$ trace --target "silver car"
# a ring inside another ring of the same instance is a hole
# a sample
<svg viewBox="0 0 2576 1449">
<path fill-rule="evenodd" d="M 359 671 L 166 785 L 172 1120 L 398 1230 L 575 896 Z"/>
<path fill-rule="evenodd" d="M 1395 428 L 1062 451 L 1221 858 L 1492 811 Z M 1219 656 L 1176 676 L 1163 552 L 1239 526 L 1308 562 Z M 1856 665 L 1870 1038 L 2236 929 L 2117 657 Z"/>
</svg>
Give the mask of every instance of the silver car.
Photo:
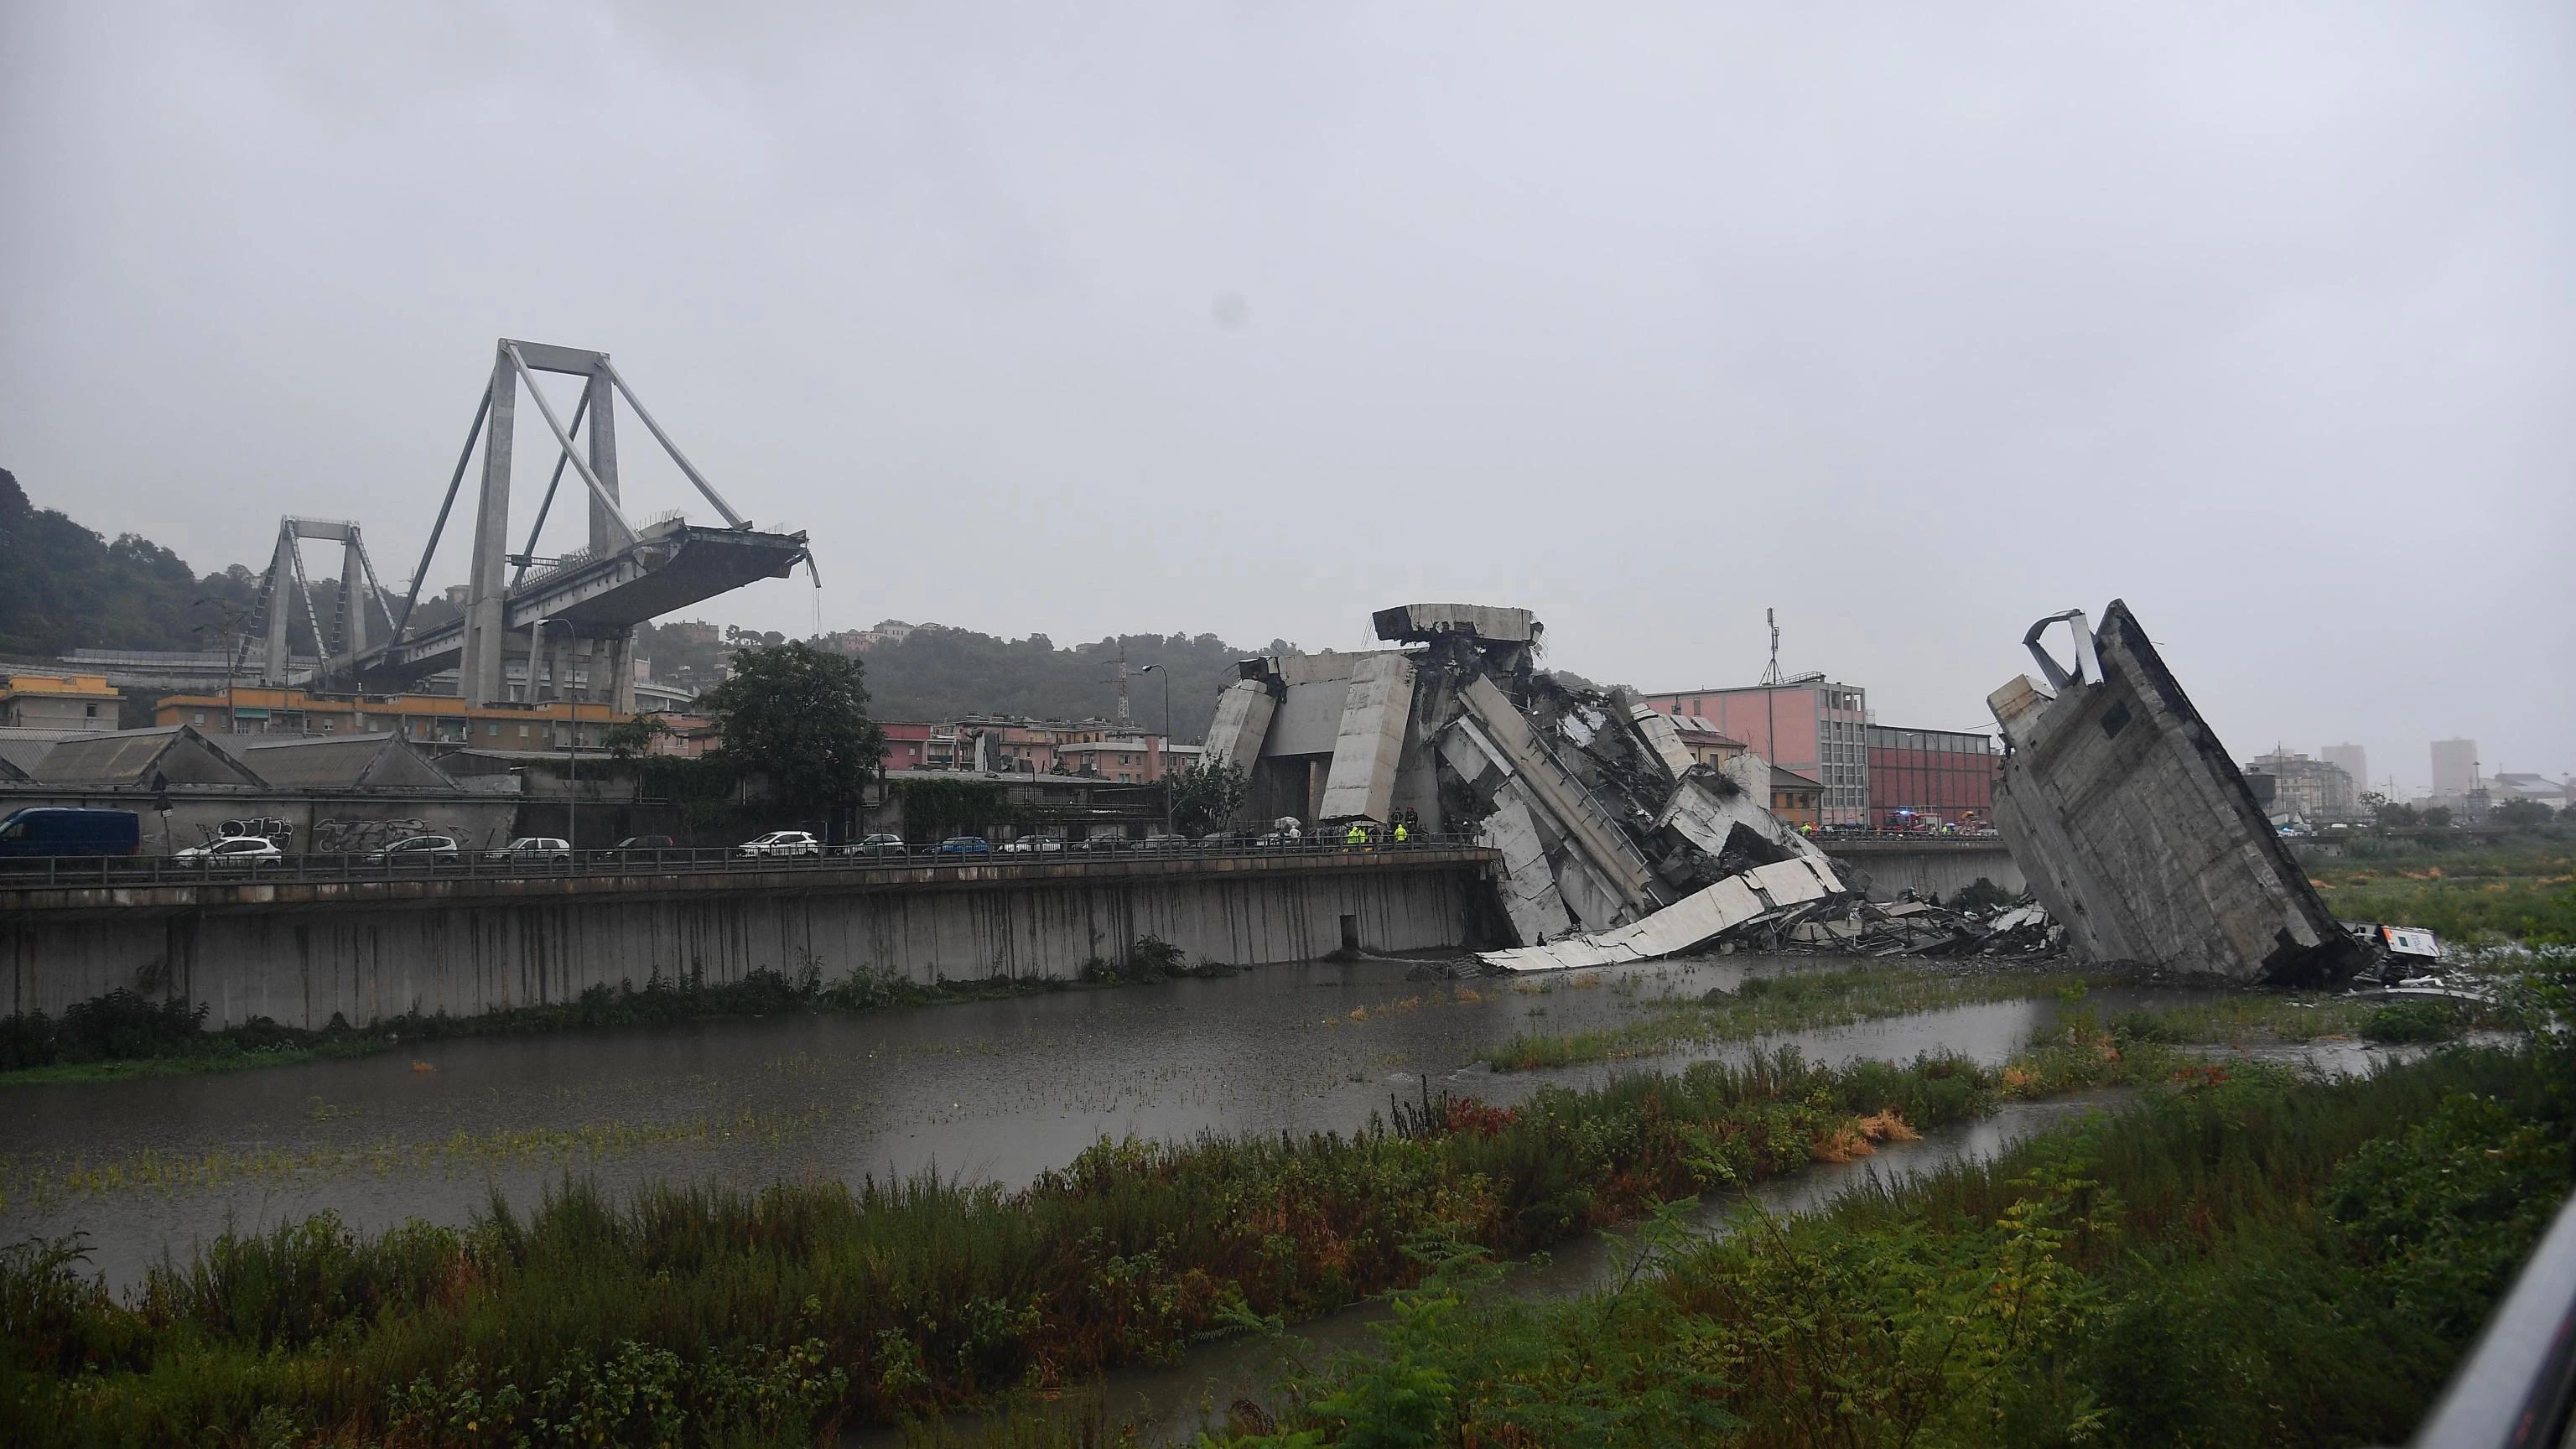
<svg viewBox="0 0 2576 1449">
<path fill-rule="evenodd" d="M 272 841 L 261 837 L 227 837 L 207 844 L 178 851 L 172 858 L 177 862 L 209 868 L 256 868 L 281 862 L 284 854 Z"/>
</svg>

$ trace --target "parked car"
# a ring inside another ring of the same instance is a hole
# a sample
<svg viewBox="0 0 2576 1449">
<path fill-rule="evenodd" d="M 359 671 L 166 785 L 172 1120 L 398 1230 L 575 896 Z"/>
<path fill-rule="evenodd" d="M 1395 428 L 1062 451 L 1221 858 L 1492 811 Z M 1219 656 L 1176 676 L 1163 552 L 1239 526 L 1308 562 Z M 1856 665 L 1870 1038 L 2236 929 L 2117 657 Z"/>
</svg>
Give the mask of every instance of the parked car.
<svg viewBox="0 0 2576 1449">
<path fill-rule="evenodd" d="M 231 867 L 251 868 L 283 861 L 283 853 L 270 839 L 258 836 L 223 837 L 207 844 L 174 852 L 173 861 L 210 867 Z"/>
<path fill-rule="evenodd" d="M 140 851 L 139 817 L 133 811 L 32 807 L 16 811 L 0 822 L 0 857 L 132 856 Z"/>
<path fill-rule="evenodd" d="M 880 832 L 869 834 L 857 841 L 846 843 L 836 848 L 836 854 L 873 858 L 903 858 L 909 855 L 911 849 L 900 835 Z"/>
<path fill-rule="evenodd" d="M 677 849 L 676 842 L 669 835 L 649 834 L 624 838 L 611 847 L 608 854 L 618 860 L 662 860 L 667 853 Z"/>
<path fill-rule="evenodd" d="M 1165 833 L 1150 834 L 1135 844 L 1134 848 L 1140 852 L 1170 852 L 1185 851 L 1193 848 L 1193 843 L 1181 835 Z"/>
<path fill-rule="evenodd" d="M 369 862 L 397 866 L 455 865 L 463 858 L 458 843 L 452 837 L 441 835 L 418 835 L 395 840 L 363 857 Z"/>
<path fill-rule="evenodd" d="M 987 840 L 980 836 L 962 835 L 943 840 L 937 849 L 939 854 L 953 856 L 983 855 L 991 853 L 992 848 Z"/>
<path fill-rule="evenodd" d="M 1037 853 L 1062 853 L 1066 846 L 1062 837 L 1039 835 L 1020 837 L 1005 844 L 999 848 L 1004 853 L 1022 854 Z"/>
<path fill-rule="evenodd" d="M 803 831 L 774 831 L 739 845 L 738 852 L 743 856 L 770 857 L 820 856 L 822 849 L 821 842 L 811 833 Z"/>
<path fill-rule="evenodd" d="M 573 853 L 570 844 L 565 839 L 546 837 L 526 837 L 513 840 L 506 845 L 487 853 L 487 859 L 499 862 L 569 864 Z"/>
</svg>

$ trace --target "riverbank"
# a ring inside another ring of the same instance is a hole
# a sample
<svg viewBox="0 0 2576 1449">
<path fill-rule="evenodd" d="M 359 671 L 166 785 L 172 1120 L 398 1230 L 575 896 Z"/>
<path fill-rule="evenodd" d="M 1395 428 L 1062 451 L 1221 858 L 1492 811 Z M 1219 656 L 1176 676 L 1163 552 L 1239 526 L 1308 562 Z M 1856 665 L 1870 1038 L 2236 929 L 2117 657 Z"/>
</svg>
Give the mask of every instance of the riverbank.
<svg viewBox="0 0 2576 1449">
<path fill-rule="evenodd" d="M 2261 1064 L 2181 1075 L 2139 1091 L 2127 1106 L 2044 1131 L 1988 1158 L 1850 1187 L 1817 1210 L 1786 1217 L 1745 1193 L 1718 1234 L 1688 1200 L 1664 1205 L 1615 1242 L 1609 1286 L 1569 1299 L 1514 1290 L 1529 1271 L 1460 1241 L 1422 1242 L 1423 1281 L 1387 1294 L 1363 1330 L 1369 1342 L 1319 1359 L 1282 1332 L 1266 1381 L 1179 1422 L 1122 1420 L 1099 1393 L 1051 1404 L 1025 1398 L 977 1420 L 918 1424 L 905 1441 L 922 1449 L 1085 1449 L 1134 1437 L 1226 1449 L 1319 1449 L 1331 1445 L 1925 1445 L 2169 1444 L 2266 1446 L 2404 1442 L 2569 1190 L 2567 1062 L 2490 1048 L 2452 1048 L 2363 1078 L 2329 1078 Z"/>
<path fill-rule="evenodd" d="M 1525 1032 L 1479 1056 L 1497 1071 L 1528 1071 L 1663 1055 L 1685 1047 L 1784 1034 L 1980 1003 L 2054 997 L 2078 1002 L 2093 988 L 2122 984 L 2116 976 L 2010 966 L 1999 970 L 1986 962 L 1964 970 L 1904 963 L 1819 964 L 1818 969 L 1746 978 L 1732 992 L 1714 987 L 1696 998 L 1654 1001 L 1645 1016 L 1608 1029 L 1561 1033 Z M 1517 981 L 1510 989 L 1537 996 L 1597 984 L 1597 973 Z"/>
<path fill-rule="evenodd" d="M 2429 1405 L 2570 1186 L 2563 1102 L 2523 1054 L 2457 1048 L 2368 1078 L 2325 1081 L 2265 1067 L 2183 1081 L 2123 1111 L 2050 1133 L 1988 1162 L 1845 1195 L 1827 1213 L 1795 1220 L 1750 1213 L 1725 1240 L 1697 1245 L 1646 1234 L 1637 1273 L 1617 1288 L 1565 1303 L 1529 1303 L 1481 1290 L 1494 1272 L 1486 1255 L 1452 1243 L 1430 1248 L 1426 1281 L 1396 1294 L 1373 1347 L 1284 1380 L 1267 1403 L 1240 1403 L 1217 1441 L 1238 1448 L 1349 1443 L 1658 1445 L 1720 1437 L 1737 1444 L 2059 1445 L 2080 1442 L 2249 1446 L 2402 1442 Z M 1039 1414 L 1015 1428 L 1013 1444 L 1056 1443 L 1058 1430 Z"/>
<path fill-rule="evenodd" d="M 568 1180 L 529 1212 L 495 1201 L 461 1228 L 418 1223 L 358 1234 L 329 1213 L 207 1243 L 119 1297 L 83 1272 L 76 1241 L 13 1249 L 0 1276 L 8 1333 L 0 1399 L 27 1443 L 218 1429 L 370 1442 L 467 1443 L 585 1415 L 613 1434 L 660 1435 L 642 1406 L 659 1403 L 692 1438 L 796 1434 L 981 1402 L 1008 1391 L 1079 1383 L 1113 1364 L 1155 1361 L 1230 1323 L 1305 1318 L 1422 1278 L 1425 1239 L 1517 1255 L 1733 1177 L 1757 1178 L 1869 1153 L 1874 1143 L 1980 1113 L 2004 1097 L 2042 1095 L 2180 1070 L 2154 1048 L 2122 1053 L 2096 1026 L 2081 1025 L 2000 1067 L 1953 1057 L 1821 1067 L 1789 1054 L 1617 1082 L 1589 1092 L 1547 1088 L 1515 1108 L 1423 1093 L 1357 1134 L 1202 1136 L 1176 1145 L 1105 1141 L 1017 1192 L 924 1173 L 892 1181 L 643 1189 L 622 1205 Z"/>
<path fill-rule="evenodd" d="M 593 986 L 571 1002 L 504 1009 L 469 1017 L 409 1013 L 360 1030 L 337 1020 L 318 1032 L 289 1028 L 263 1019 L 214 1033 L 203 1030 L 204 1008 L 181 1001 L 156 1002 L 124 989 L 72 1005 L 58 1020 L 41 1013 L 0 1018 L 0 1086 L 112 1081 L 233 1071 L 371 1056 L 460 1039 L 804 1013 L 861 1013 L 895 1007 L 992 1000 L 1228 973 L 1232 968 L 1192 967 L 1150 938 L 1137 946 L 1138 965 L 1123 970 L 1100 965 L 1078 981 L 1010 977 L 921 984 L 893 971 L 864 965 L 830 981 L 813 962 L 794 975 L 757 969 L 739 981 L 709 985 L 700 979 L 651 976 L 644 985 Z"/>
</svg>

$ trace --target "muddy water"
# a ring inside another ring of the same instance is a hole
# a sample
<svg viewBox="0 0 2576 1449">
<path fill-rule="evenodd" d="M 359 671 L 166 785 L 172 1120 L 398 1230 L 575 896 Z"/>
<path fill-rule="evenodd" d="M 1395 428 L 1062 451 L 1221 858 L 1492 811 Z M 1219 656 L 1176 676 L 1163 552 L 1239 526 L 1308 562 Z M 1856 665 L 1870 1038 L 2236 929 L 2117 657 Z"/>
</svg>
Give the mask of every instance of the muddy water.
<svg viewBox="0 0 2576 1449">
<path fill-rule="evenodd" d="M 1448 1089 L 1511 1103 L 1546 1083 L 1589 1084 L 1631 1066 L 1495 1075 L 1470 1064 L 1477 1050 L 1523 1032 L 1613 1027 L 1665 997 L 1737 985 L 1746 975 L 1841 965 L 1728 956 L 1606 971 L 1586 990 L 1569 978 L 1470 983 L 1470 991 L 1408 981 L 1403 963 L 1276 965 L 1230 978 L 840 1016 L 783 1018 L 434 1043 L 369 1059 L 180 1078 L 0 1090 L 0 1239 L 86 1231 L 95 1265 L 119 1284 L 229 1227 L 246 1231 L 329 1208 L 363 1229 L 417 1217 L 461 1223 L 496 1190 L 523 1205 L 571 1172 L 618 1192 L 649 1180 L 765 1182 L 936 1171 L 1016 1185 L 1105 1136 L 1182 1137 L 1201 1132 L 1351 1130 L 1396 1096 Z M 2055 1015 L 2054 999 L 1974 1006 L 1779 1038 L 1827 1061 L 1863 1056 L 1902 1060 L 1938 1048 L 1999 1060 Z"/>
</svg>

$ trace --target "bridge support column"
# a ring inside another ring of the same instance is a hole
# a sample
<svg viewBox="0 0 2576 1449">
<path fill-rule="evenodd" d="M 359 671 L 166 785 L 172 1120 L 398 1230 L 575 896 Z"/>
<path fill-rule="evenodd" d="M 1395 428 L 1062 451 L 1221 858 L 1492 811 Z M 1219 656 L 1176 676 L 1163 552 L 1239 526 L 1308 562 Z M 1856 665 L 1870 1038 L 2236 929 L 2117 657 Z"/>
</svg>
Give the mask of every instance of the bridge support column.
<svg viewBox="0 0 2576 1449">
<path fill-rule="evenodd" d="M 506 610 L 505 606 L 511 464 L 518 379 L 505 345 L 496 358 L 485 442 L 484 466 L 474 529 L 460 663 L 460 694 L 471 703 L 502 701 L 506 696 L 504 669 Z"/>
</svg>

